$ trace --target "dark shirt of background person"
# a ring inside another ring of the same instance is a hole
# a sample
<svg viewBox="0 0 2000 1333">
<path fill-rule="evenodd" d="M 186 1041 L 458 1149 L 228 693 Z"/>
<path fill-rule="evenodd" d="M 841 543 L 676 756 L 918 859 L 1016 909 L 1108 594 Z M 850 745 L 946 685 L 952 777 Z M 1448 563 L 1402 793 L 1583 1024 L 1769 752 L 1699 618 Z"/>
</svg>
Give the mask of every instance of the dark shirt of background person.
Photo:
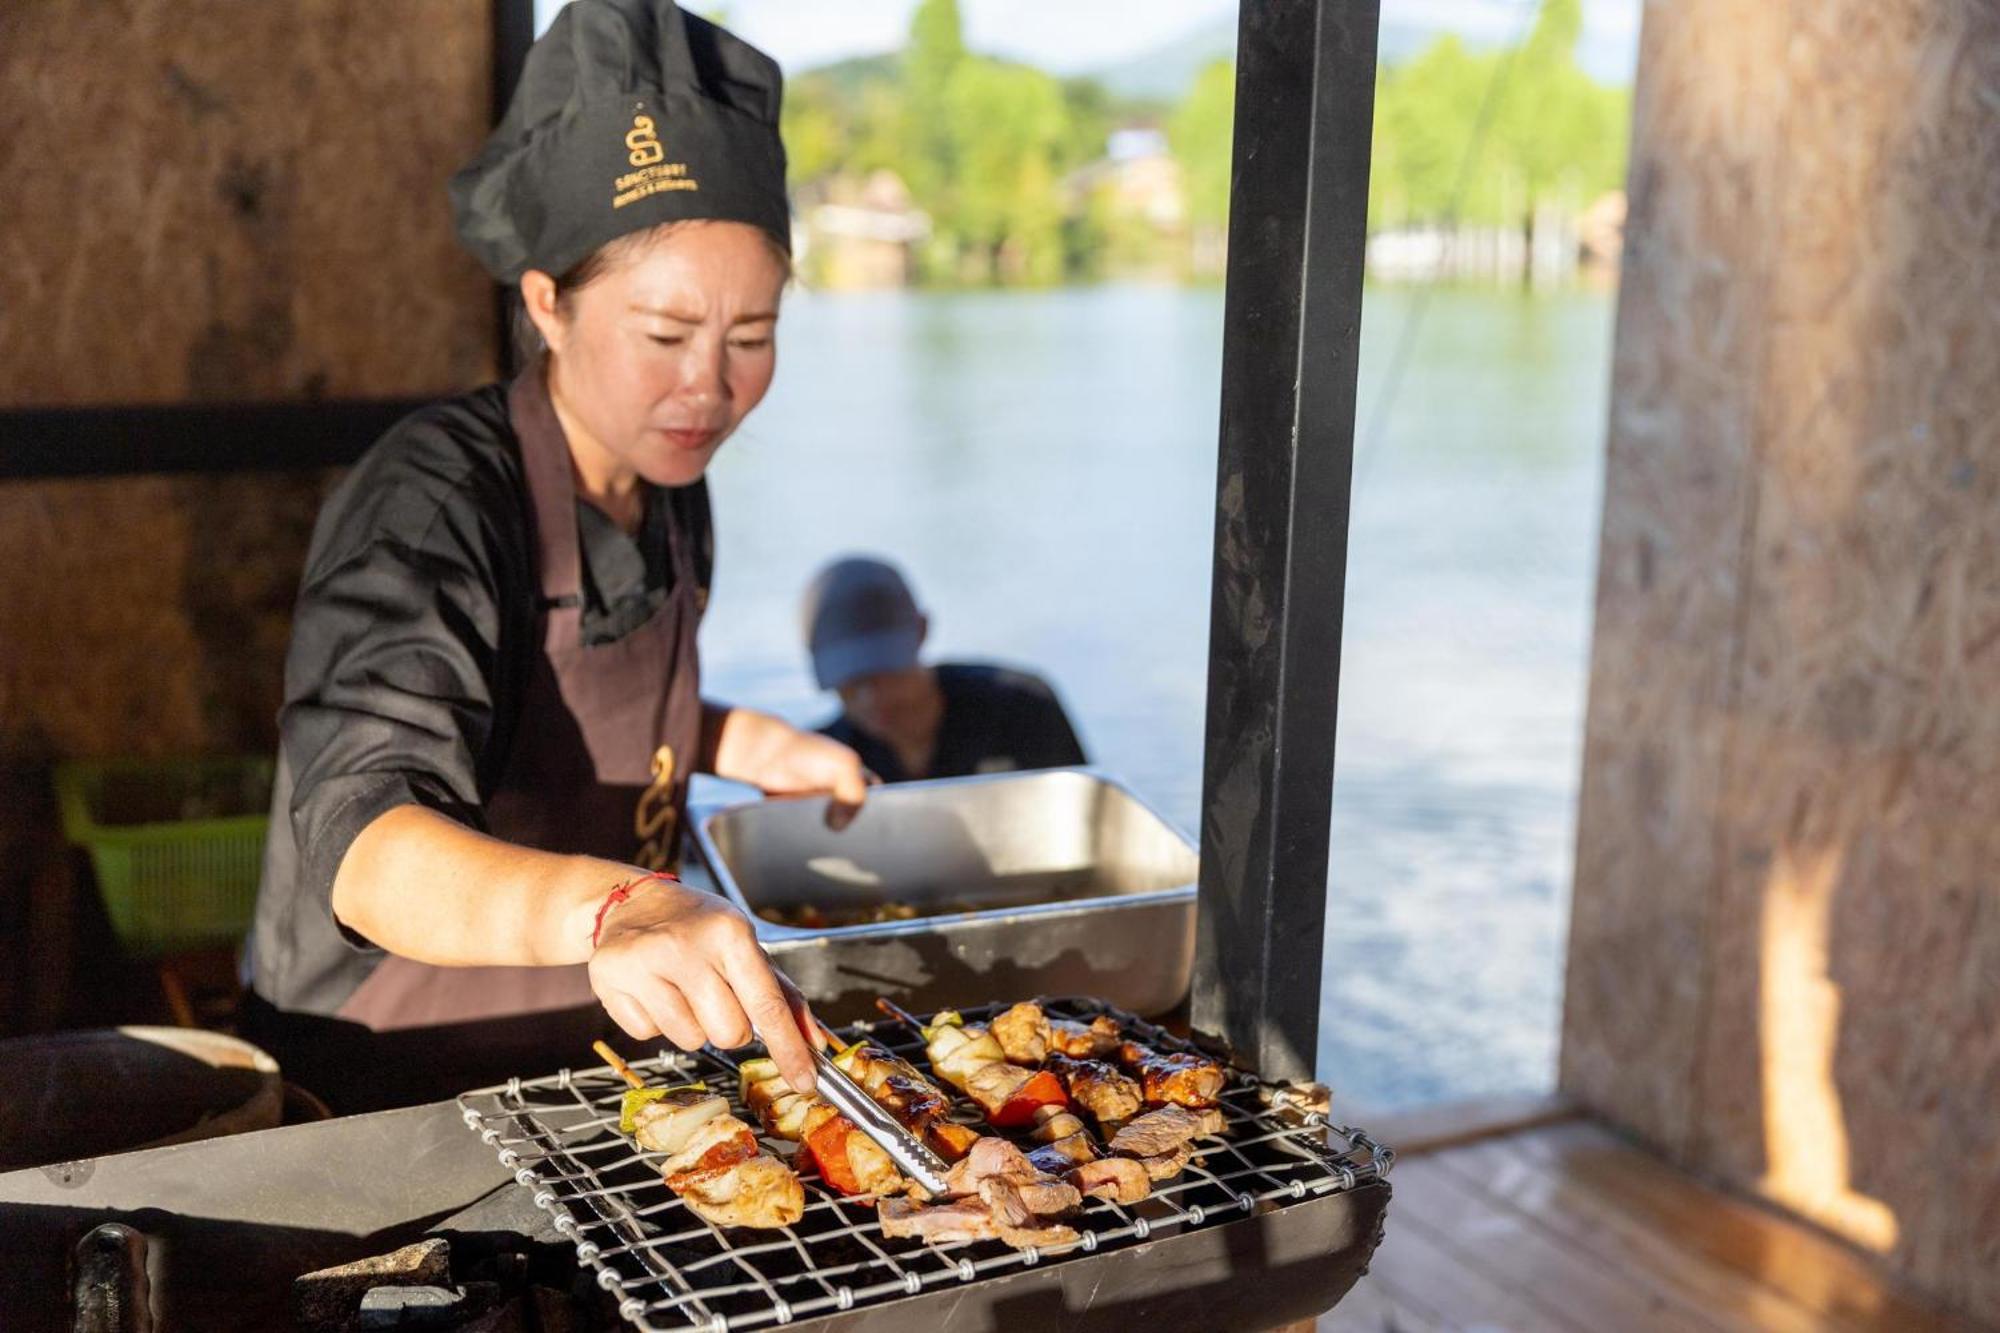
<svg viewBox="0 0 2000 1333">
<path fill-rule="evenodd" d="M 854 556 L 826 567 L 808 589 L 801 619 L 818 684 L 841 694 L 843 713 L 820 731 L 856 750 L 869 769 L 886 782 L 1081 765 L 1088 761 L 1054 689 L 1033 673 L 1001 666 L 963 663 L 921 664 L 920 652 L 929 624 L 899 570 L 884 561 Z"/>
</svg>

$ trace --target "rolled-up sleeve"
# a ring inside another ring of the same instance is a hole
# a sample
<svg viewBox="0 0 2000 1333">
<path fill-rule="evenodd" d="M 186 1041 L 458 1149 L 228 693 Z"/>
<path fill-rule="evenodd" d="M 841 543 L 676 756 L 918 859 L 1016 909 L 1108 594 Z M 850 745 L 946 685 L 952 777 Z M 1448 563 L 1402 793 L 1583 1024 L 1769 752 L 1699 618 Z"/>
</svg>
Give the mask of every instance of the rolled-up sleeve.
<svg viewBox="0 0 2000 1333">
<path fill-rule="evenodd" d="M 379 534 L 306 574 L 296 610 L 279 738 L 293 782 L 289 812 L 298 855 L 296 895 L 330 914 L 333 880 L 353 840 L 379 815 L 404 804 L 421 804 L 476 828 L 483 828 L 481 780 L 495 736 L 496 684 L 501 674 L 501 610 L 494 568 L 448 512 L 443 511 L 413 538 Z"/>
</svg>

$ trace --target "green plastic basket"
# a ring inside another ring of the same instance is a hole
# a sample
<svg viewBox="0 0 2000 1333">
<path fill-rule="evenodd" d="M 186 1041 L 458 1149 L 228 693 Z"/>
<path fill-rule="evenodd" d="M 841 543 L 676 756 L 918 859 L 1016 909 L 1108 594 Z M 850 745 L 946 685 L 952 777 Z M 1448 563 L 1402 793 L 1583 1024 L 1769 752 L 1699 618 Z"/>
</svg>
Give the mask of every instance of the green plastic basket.
<svg viewBox="0 0 2000 1333">
<path fill-rule="evenodd" d="M 73 761 L 57 765 L 55 782 L 65 838 L 89 853 L 102 899 L 117 937 L 130 954 L 143 957 L 236 943 L 246 932 L 253 916 L 267 825 L 274 763 L 267 756 L 193 759 Z"/>
</svg>

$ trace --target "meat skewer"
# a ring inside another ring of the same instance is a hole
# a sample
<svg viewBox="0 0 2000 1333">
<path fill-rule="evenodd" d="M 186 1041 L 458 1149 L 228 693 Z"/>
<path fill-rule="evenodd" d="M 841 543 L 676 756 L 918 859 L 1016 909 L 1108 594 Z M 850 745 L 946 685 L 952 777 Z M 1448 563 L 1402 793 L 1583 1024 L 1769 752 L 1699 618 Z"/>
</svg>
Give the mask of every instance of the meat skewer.
<svg viewBox="0 0 2000 1333">
<path fill-rule="evenodd" d="M 630 1133 L 643 1148 L 666 1155 L 660 1168 L 665 1182 L 695 1214 L 715 1225 L 772 1229 L 790 1225 L 804 1217 L 803 1185 L 787 1165 L 764 1151 L 749 1127 L 729 1113 L 728 1101 L 700 1084 L 671 1089 L 653 1089 L 612 1049 L 600 1041 L 593 1044 L 593 1049 L 629 1084 L 621 1105 L 620 1130 Z"/>
<path fill-rule="evenodd" d="M 769 1134 L 802 1144 L 827 1186 L 844 1195 L 880 1195 L 898 1192 L 907 1184 L 886 1152 L 820 1096 L 797 1093 L 784 1079 L 772 1059 L 758 1058 L 743 1061 L 738 1071 L 744 1102 Z"/>
<path fill-rule="evenodd" d="M 1114 1059 L 1138 1078 L 1141 1095 L 1147 1105 L 1174 1104 L 1197 1108 L 1215 1105 L 1226 1085 L 1226 1072 L 1218 1062 L 1186 1052 L 1164 1052 L 1126 1038 L 1110 1015 L 1099 1015 L 1087 1026 L 1072 1021 L 1049 1020 L 1039 1004 L 1029 1001 L 1015 1004 L 993 1020 L 990 1029 L 1009 1061 L 1037 1066 L 1058 1056 L 1104 1062 Z"/>
<path fill-rule="evenodd" d="M 1067 1111 L 1069 1102 L 1058 1078 L 1048 1071 L 1025 1069 L 1008 1061 L 999 1040 L 986 1028 L 967 1025 L 956 1011 L 942 1010 L 928 1025 L 884 998 L 876 1001 L 883 1011 L 916 1028 L 925 1040 L 929 1061 L 940 1077 L 978 1103 L 991 1123 L 1004 1129 L 1044 1124 L 1052 1115 Z"/>
</svg>

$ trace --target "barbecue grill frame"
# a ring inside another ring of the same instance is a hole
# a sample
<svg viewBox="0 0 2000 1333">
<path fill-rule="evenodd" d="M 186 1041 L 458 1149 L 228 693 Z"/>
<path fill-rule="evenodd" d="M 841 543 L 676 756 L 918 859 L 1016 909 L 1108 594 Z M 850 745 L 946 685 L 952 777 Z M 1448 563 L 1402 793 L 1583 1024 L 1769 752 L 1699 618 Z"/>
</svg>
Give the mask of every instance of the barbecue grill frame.
<svg viewBox="0 0 2000 1333">
<path fill-rule="evenodd" d="M 623 1081 L 607 1067 L 506 1083 L 460 1096 L 463 1118 L 550 1217 L 634 1327 L 656 1333 L 670 1329 L 747 1330 L 828 1317 L 850 1329 L 856 1314 L 885 1310 L 910 1319 L 909 1300 L 929 1294 L 962 1301 L 975 1281 L 1054 1273 L 1025 1285 L 1074 1292 L 1078 1281 L 1062 1271 L 1165 1245 L 1187 1251 L 1173 1265 L 1280 1267 L 1307 1315 L 1325 1308 L 1346 1291 L 1378 1239 L 1393 1153 L 1354 1129 L 1334 1129 L 1348 1147 L 1332 1147 L 1324 1117 L 1265 1108 L 1271 1086 L 1237 1073 L 1223 1099 L 1231 1137 L 1205 1141 L 1204 1158 L 1141 1204 L 1126 1206 L 1091 1199 L 1075 1224 L 1083 1238 L 1059 1251 L 1015 1250 L 995 1242 L 944 1245 L 883 1239 L 871 1208 L 833 1194 L 808 1176 L 807 1221 L 772 1233 L 718 1229 L 700 1220 L 658 1179 L 659 1154 L 644 1151 L 614 1131 Z M 740 1106 L 734 1060 L 712 1052 L 664 1052 L 636 1065 L 671 1083 L 704 1077 Z M 1085 1019 L 1108 1012 L 1140 1039 L 1169 1050 L 1192 1047 L 1158 1028 L 1093 1000 L 1045 1001 L 1053 1015 Z M 901 1024 L 858 1024 L 848 1032 L 921 1059 L 921 1040 Z M 1173 1304 L 1181 1288 L 1157 1276 L 1128 1292 L 1162 1310 Z M 1245 1307 L 1260 1316 L 1281 1316 L 1285 1300 L 1258 1287 Z M 1337 1199 L 1344 1205 L 1291 1219 L 1298 1207 Z M 1175 1243 L 1226 1230 L 1229 1236 L 1178 1247 Z M 991 1004 L 966 1014 L 976 1020 L 1003 1007 Z M 1205 1311 L 1217 1297 L 1211 1290 L 1198 1298 Z M 1366 1200 L 1345 1200 L 1367 1186 Z M 1099 1292 L 1102 1274 L 1086 1290 Z"/>
</svg>

